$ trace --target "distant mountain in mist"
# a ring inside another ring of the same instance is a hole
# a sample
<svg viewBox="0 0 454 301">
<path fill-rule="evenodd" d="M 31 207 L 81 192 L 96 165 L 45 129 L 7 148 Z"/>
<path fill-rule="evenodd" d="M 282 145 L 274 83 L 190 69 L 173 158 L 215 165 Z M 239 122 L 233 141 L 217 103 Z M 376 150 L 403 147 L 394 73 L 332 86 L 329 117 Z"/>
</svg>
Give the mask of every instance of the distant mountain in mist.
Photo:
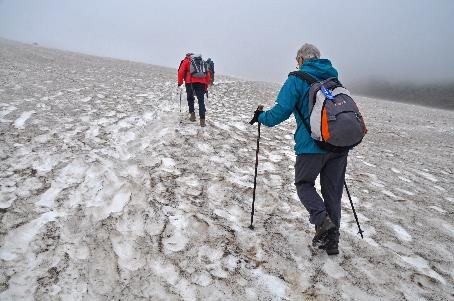
<svg viewBox="0 0 454 301">
<path fill-rule="evenodd" d="M 411 103 L 427 106 L 440 108 L 454 110 L 454 82 L 450 83 L 427 83 L 419 84 L 390 82 L 383 80 L 371 80 L 369 81 L 359 82 L 348 85 L 351 91 L 355 94 L 377 98 L 387 99 L 400 102 Z"/>
</svg>

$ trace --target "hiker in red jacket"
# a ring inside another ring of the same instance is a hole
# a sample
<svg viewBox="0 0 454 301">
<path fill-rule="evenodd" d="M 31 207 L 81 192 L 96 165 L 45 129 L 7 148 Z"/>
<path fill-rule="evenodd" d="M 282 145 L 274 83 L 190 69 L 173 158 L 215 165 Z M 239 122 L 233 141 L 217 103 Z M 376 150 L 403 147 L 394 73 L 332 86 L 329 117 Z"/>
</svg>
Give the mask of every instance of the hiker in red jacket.
<svg viewBox="0 0 454 301">
<path fill-rule="evenodd" d="M 205 127 L 205 116 L 206 110 L 204 102 L 204 95 L 208 88 L 208 87 L 211 82 L 211 75 L 208 69 L 206 62 L 203 60 L 201 55 L 195 55 L 189 52 L 181 62 L 178 71 L 178 84 L 179 88 L 185 81 L 185 84 L 190 116 L 190 121 L 196 121 L 194 106 L 194 100 L 195 102 L 194 93 L 198 100 L 200 122 L 200 126 Z"/>
</svg>

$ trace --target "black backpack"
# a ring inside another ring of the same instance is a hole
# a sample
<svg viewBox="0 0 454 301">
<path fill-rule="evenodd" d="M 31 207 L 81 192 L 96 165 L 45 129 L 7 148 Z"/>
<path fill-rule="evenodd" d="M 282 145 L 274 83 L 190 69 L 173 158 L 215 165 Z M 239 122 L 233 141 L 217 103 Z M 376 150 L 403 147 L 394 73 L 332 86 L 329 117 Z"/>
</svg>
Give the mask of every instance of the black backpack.
<svg viewBox="0 0 454 301">
<path fill-rule="evenodd" d="M 199 78 L 204 78 L 207 76 L 208 72 L 208 68 L 207 63 L 203 60 L 201 56 L 192 56 L 190 62 L 190 73 L 192 77 Z"/>
</svg>

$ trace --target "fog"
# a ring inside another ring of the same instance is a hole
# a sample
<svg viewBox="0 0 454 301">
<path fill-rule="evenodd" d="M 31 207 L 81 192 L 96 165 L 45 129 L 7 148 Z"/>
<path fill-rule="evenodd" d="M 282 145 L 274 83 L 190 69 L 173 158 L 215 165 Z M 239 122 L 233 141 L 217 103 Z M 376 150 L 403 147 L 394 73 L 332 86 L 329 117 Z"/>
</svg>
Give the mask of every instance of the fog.
<svg viewBox="0 0 454 301">
<path fill-rule="evenodd" d="M 82 0 L 72 1 L 50 0 L 2 0 L 0 4 L 0 37 L 45 46 L 104 56 L 127 59 L 176 68 L 186 52 L 202 53 L 205 58 L 210 57 L 215 61 L 217 73 L 227 74 L 248 79 L 282 82 L 286 79 L 288 72 L 295 69 L 295 55 L 298 48 L 307 41 L 319 47 L 323 57 L 330 59 L 339 70 L 341 80 L 356 82 L 375 78 L 393 81 L 440 82 L 454 82 L 454 20 L 451 16 L 454 12 L 454 1 L 446 0 L 395 0 L 352 0 L 319 2 L 295 0 L 280 1 L 264 0 L 259 1 L 229 0 L 168 1 L 124 0 Z"/>
</svg>

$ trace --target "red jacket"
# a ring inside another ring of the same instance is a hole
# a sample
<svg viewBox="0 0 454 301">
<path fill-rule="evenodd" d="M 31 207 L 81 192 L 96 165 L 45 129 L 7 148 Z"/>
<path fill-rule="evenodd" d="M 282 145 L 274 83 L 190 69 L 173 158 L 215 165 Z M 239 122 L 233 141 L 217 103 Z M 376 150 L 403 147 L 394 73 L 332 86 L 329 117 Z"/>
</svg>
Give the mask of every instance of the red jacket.
<svg viewBox="0 0 454 301">
<path fill-rule="evenodd" d="M 210 72 L 207 72 L 207 76 L 204 78 L 200 78 L 192 77 L 190 73 L 190 56 L 186 56 L 184 60 L 182 62 L 178 70 L 178 85 L 182 85 L 184 80 L 186 84 L 195 83 L 202 83 L 208 86 L 211 82 L 211 76 Z"/>
</svg>

